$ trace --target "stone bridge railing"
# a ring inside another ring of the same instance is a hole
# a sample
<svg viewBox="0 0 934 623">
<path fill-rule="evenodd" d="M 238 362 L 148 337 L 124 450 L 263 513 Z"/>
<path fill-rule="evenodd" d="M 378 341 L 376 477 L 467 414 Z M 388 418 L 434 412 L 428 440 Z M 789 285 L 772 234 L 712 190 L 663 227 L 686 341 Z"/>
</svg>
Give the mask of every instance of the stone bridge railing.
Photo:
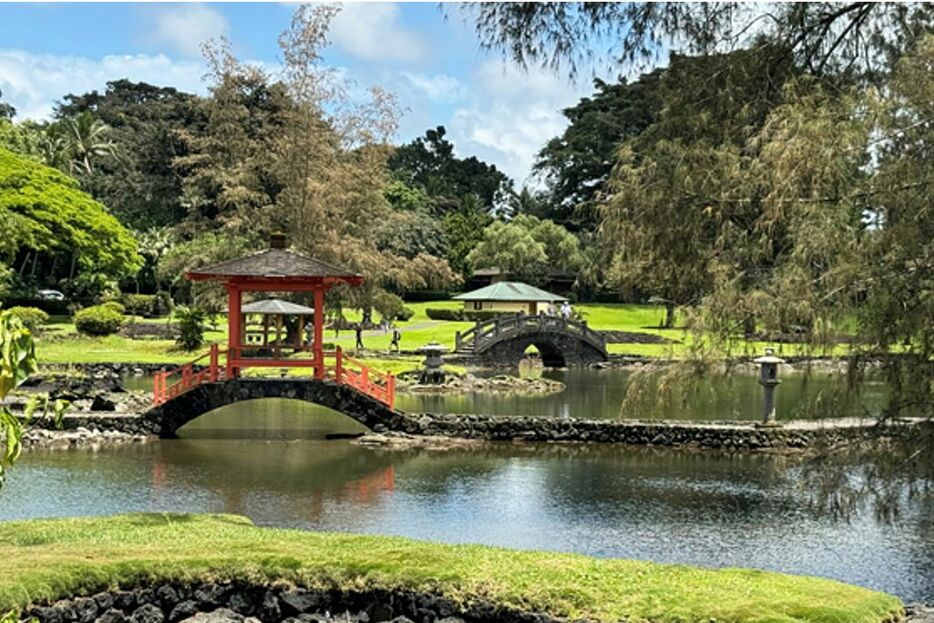
<svg viewBox="0 0 934 623">
<path fill-rule="evenodd" d="M 585 321 L 569 320 L 559 316 L 515 314 L 511 315 L 502 315 L 486 321 L 479 322 L 469 330 L 455 333 L 455 350 L 461 352 L 471 352 L 478 353 L 494 343 L 516 336 L 533 332 L 558 333 L 571 336 L 582 340 L 605 352 L 606 348 L 605 339 L 601 333 L 589 328 Z"/>
</svg>

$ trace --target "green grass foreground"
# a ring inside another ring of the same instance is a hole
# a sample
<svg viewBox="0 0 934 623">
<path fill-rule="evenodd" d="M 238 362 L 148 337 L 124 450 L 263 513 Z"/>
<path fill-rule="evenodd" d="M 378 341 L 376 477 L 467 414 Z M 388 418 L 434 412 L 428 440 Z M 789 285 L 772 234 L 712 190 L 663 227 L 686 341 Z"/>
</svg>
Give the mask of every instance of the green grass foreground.
<svg viewBox="0 0 934 623">
<path fill-rule="evenodd" d="M 892 596 L 829 580 L 742 569 L 709 570 L 687 566 L 612 559 L 596 559 L 579 555 L 522 551 L 473 545 L 445 545 L 399 538 L 259 528 L 243 517 L 227 515 L 142 514 L 105 517 L 0 522 L 0 611 L 16 610 L 31 602 L 64 597 L 147 580 L 238 579 L 256 581 L 282 579 L 310 587 L 341 588 L 358 591 L 376 588 L 437 592 L 463 605 L 482 598 L 507 607 L 565 617 L 604 621 L 699 622 L 777 622 L 876 623 L 901 617 L 902 604 Z"/>
</svg>

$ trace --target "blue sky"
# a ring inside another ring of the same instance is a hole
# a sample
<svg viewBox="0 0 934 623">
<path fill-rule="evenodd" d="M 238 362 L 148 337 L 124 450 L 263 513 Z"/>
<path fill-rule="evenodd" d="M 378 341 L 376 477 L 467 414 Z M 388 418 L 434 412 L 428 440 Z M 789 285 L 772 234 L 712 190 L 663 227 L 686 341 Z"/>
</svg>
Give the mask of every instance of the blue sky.
<svg viewBox="0 0 934 623">
<path fill-rule="evenodd" d="M 345 4 L 330 29 L 331 45 L 325 53 L 326 64 L 340 68 L 361 86 L 377 84 L 397 95 L 405 111 L 397 138 L 402 143 L 437 125 L 445 125 L 459 155 L 474 155 L 495 164 L 521 184 L 526 180 L 534 153 L 566 124 L 559 111 L 591 91 L 589 76 L 574 83 L 543 69 L 523 70 L 503 60 L 499 55 L 481 51 L 471 26 L 457 7 L 443 13 L 436 3 Z M 278 60 L 277 36 L 288 24 L 294 6 L 287 3 L 252 4 L 75 4 L 0 4 L 0 91 L 19 111 L 18 119 L 46 117 L 63 94 L 104 88 L 107 81 L 125 77 L 204 94 L 204 68 L 198 49 L 201 41 L 226 34 L 239 58 L 273 64 Z"/>
</svg>

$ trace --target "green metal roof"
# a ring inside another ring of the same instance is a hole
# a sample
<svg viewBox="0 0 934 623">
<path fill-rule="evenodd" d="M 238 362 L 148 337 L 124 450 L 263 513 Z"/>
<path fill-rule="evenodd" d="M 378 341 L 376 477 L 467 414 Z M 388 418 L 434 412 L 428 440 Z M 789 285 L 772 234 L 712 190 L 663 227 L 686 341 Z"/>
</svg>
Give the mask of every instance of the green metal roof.
<svg viewBox="0 0 934 623">
<path fill-rule="evenodd" d="M 473 301 L 501 301 L 505 302 L 520 301 L 551 301 L 566 301 L 566 298 L 543 290 L 521 282 L 498 282 L 471 292 L 461 294 L 453 297 L 454 300 Z"/>
</svg>

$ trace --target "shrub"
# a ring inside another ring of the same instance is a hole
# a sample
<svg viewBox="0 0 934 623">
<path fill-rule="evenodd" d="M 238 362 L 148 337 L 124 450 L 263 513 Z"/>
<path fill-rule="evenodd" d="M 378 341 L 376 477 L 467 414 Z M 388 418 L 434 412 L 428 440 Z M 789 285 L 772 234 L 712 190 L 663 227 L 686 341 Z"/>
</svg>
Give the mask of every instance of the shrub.
<svg viewBox="0 0 934 623">
<path fill-rule="evenodd" d="M 200 348 L 204 342 L 204 326 L 206 315 L 204 311 L 195 307 L 179 306 L 174 309 L 174 315 L 178 322 L 178 327 L 179 333 L 176 343 L 183 349 L 190 352 Z"/>
<path fill-rule="evenodd" d="M 170 314 L 174 308 L 174 303 L 170 293 L 164 290 L 156 293 L 156 301 L 153 310 L 153 315 L 158 316 L 164 316 Z"/>
<path fill-rule="evenodd" d="M 106 307 L 111 309 L 121 315 L 125 315 L 126 309 L 123 304 L 115 300 L 109 300 L 98 306 L 102 307 Z"/>
<path fill-rule="evenodd" d="M 514 312 L 506 312 L 491 310 L 472 310 L 456 309 L 434 308 L 426 308 L 426 314 L 430 319 L 446 321 L 468 321 L 472 322 L 489 320 L 498 316 L 510 315 L 514 315 Z"/>
<path fill-rule="evenodd" d="M 143 294 L 124 294 L 121 301 L 125 308 L 127 313 L 140 316 L 149 316 L 156 315 L 155 310 L 157 298 L 155 295 Z"/>
<path fill-rule="evenodd" d="M 398 318 L 404 309 L 404 303 L 400 297 L 392 293 L 384 291 L 380 291 L 374 295 L 372 302 L 373 308 L 379 313 L 381 318 L 391 320 Z"/>
<path fill-rule="evenodd" d="M 398 314 L 397 319 L 403 321 L 408 321 L 414 316 L 415 312 L 414 310 L 408 307 L 403 307 L 401 312 Z"/>
<path fill-rule="evenodd" d="M 464 321 L 464 309 L 426 308 L 426 314 L 431 320 L 454 321 Z"/>
<path fill-rule="evenodd" d="M 9 312 L 20 320 L 31 332 L 35 333 L 41 324 L 45 324 L 49 319 L 49 314 L 42 310 L 36 307 L 15 306 L 8 309 Z"/>
<path fill-rule="evenodd" d="M 110 304 L 106 304 L 84 308 L 74 313 L 73 321 L 78 332 L 82 334 L 96 336 L 110 335 L 118 331 L 124 320 L 123 315 Z"/>
<path fill-rule="evenodd" d="M 515 315 L 515 312 L 506 312 L 490 310 L 462 310 L 462 320 L 473 321 L 483 321 L 491 319 L 498 316 Z"/>
</svg>

